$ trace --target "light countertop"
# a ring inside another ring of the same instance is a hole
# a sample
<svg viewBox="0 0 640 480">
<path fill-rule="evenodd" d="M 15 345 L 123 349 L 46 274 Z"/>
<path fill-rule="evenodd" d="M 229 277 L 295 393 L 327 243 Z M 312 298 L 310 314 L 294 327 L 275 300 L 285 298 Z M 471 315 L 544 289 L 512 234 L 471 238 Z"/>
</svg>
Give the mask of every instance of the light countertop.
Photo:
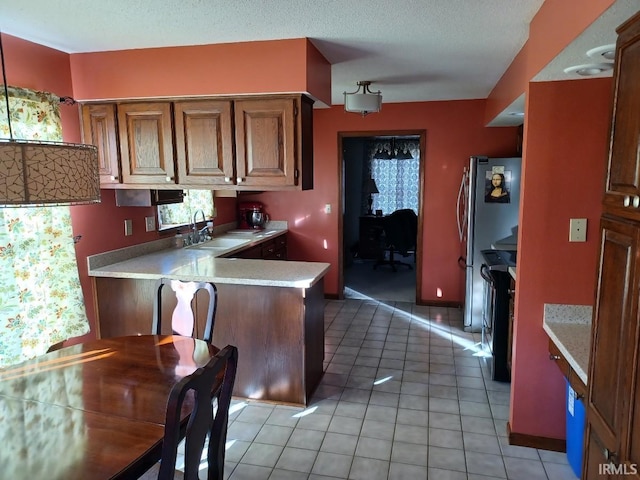
<svg viewBox="0 0 640 480">
<path fill-rule="evenodd" d="M 286 233 L 287 229 L 270 229 L 256 235 L 226 234 L 214 237 L 214 241 L 191 247 L 173 248 L 174 238 L 169 238 L 95 255 L 88 257 L 89 276 L 99 277 L 146 279 L 158 279 L 162 277 L 190 281 L 211 281 L 216 283 L 282 287 L 309 288 L 322 278 L 329 269 L 330 263 L 229 258 L 220 258 L 220 256 L 245 249 Z M 235 245 L 224 248 L 208 248 L 215 243 L 215 238 L 236 239 Z"/>
<path fill-rule="evenodd" d="M 571 367 L 586 386 L 591 343 L 591 329 L 592 307 L 587 305 L 544 304 L 543 328 L 552 341 L 556 345 Z"/>
</svg>

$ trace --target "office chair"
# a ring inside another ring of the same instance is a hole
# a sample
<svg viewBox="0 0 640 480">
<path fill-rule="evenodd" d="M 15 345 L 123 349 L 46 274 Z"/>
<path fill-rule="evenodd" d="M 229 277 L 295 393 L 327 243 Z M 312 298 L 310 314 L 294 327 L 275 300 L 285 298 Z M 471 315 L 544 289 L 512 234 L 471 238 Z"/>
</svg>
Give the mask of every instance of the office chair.
<svg viewBox="0 0 640 480">
<path fill-rule="evenodd" d="M 177 303 L 172 314 L 172 330 L 175 334 L 200 338 L 208 343 L 212 342 L 213 333 L 217 303 L 217 290 L 215 284 L 207 282 L 187 282 L 162 278 L 156 283 L 156 296 L 153 315 L 152 334 L 162 334 L 162 300 L 164 287 L 168 284 L 175 293 Z M 205 289 L 208 293 L 208 306 L 205 326 L 202 336 L 198 336 L 198 327 L 195 317 L 197 312 L 194 308 L 194 301 L 197 293 Z"/>
<path fill-rule="evenodd" d="M 383 234 L 381 238 L 382 243 L 382 251 L 380 256 L 372 268 L 376 269 L 380 265 L 390 265 L 393 271 L 397 272 L 396 265 L 402 265 L 413 269 L 411 264 L 397 260 L 395 256 L 398 253 L 405 257 L 412 252 L 415 260 L 415 252 L 417 240 L 417 216 L 412 209 L 400 209 L 383 218 Z M 384 253 L 389 251 L 388 260 Z"/>
</svg>

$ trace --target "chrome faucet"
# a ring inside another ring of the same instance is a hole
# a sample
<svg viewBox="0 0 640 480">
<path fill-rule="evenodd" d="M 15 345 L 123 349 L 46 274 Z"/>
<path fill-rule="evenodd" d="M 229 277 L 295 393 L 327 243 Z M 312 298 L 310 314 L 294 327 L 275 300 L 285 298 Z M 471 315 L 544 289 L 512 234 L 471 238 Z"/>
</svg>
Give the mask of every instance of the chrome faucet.
<svg viewBox="0 0 640 480">
<path fill-rule="evenodd" d="M 192 244 L 196 244 L 205 241 L 206 237 L 207 228 L 206 226 L 198 232 L 197 228 L 197 217 L 199 212 L 202 216 L 202 220 L 206 223 L 206 217 L 204 212 L 202 209 L 198 209 L 194 214 L 193 218 L 192 229 Z"/>
</svg>

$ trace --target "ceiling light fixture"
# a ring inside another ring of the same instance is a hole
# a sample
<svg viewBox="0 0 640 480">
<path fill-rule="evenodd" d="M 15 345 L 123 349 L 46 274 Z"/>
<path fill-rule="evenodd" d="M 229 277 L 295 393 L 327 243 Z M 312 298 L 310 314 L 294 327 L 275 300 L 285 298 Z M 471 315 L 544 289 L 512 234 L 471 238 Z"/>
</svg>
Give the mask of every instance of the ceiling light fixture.
<svg viewBox="0 0 640 480">
<path fill-rule="evenodd" d="M 598 63 L 596 64 L 588 64 L 580 65 L 569 67 L 564 69 L 564 72 L 570 74 L 574 73 L 583 76 L 592 76 L 600 74 L 612 69 L 612 63 Z"/>
<path fill-rule="evenodd" d="M 601 60 L 614 61 L 615 59 L 615 44 L 608 44 L 610 45 L 605 45 L 588 50 L 586 53 L 588 56 L 597 60 Z"/>
<path fill-rule="evenodd" d="M 368 81 L 357 81 L 358 89 L 354 92 L 344 92 L 344 107 L 346 112 L 357 113 L 361 114 L 363 117 L 370 113 L 376 113 L 381 110 L 382 102 L 382 95 L 380 91 L 372 92 L 369 87 L 372 82 Z"/>
<path fill-rule="evenodd" d="M 14 139 L 11 124 L 11 116 L 2 42 L 2 35 L 0 31 L 0 62 L 2 70 L 4 101 L 7 111 L 7 122 L 10 139 L 0 139 L 0 207 L 60 205 L 95 203 L 100 201 L 100 190 L 97 147 L 90 145 L 83 145 L 58 142 L 51 142 Z"/>
</svg>

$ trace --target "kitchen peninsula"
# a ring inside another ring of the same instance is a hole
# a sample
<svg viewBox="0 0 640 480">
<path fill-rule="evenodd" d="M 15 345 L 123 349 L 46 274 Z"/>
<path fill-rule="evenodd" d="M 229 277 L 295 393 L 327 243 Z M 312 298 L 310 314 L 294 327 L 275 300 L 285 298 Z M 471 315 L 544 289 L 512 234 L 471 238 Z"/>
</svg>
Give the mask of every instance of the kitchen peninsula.
<svg viewBox="0 0 640 480">
<path fill-rule="evenodd" d="M 324 345 L 324 295 L 323 278 L 329 268 L 329 263 L 233 258 L 266 242 L 285 237 L 287 229 L 272 229 L 253 236 L 225 234 L 203 244 L 176 249 L 172 237 L 88 257 L 89 274 L 93 282 L 100 337 L 148 334 L 151 330 L 156 281 L 161 277 L 186 281 L 206 281 L 216 284 L 218 294 L 213 343 L 220 348 L 228 344 L 237 345 L 240 359 L 233 395 L 246 398 L 306 406 L 323 373 Z M 168 302 L 163 311 L 169 317 L 173 308 Z M 207 309 L 196 297 L 196 310 Z M 170 317 L 162 322 L 170 328 Z"/>
</svg>

